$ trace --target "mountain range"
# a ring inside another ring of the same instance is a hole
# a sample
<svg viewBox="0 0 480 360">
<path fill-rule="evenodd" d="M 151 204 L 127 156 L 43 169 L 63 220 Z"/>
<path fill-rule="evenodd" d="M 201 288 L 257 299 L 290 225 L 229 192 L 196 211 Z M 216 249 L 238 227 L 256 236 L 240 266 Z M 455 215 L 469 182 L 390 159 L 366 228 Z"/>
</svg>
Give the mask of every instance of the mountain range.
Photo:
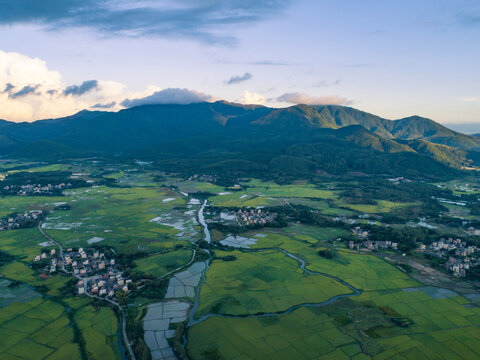
<svg viewBox="0 0 480 360">
<path fill-rule="evenodd" d="M 142 105 L 117 112 L 83 111 L 69 117 L 41 120 L 30 123 L 16 123 L 0 120 L 0 156 L 38 160 L 57 160 L 75 157 L 92 157 L 140 158 L 151 160 L 166 168 L 183 172 L 206 171 L 291 178 L 309 177 L 319 173 L 338 175 L 349 173 L 381 174 L 436 178 L 456 172 L 462 167 L 480 162 L 480 137 L 466 135 L 449 129 L 429 119 L 415 116 L 397 120 L 390 120 L 349 107 L 329 105 L 316 106 L 298 105 L 280 109 L 220 101 L 213 103 L 198 103 L 187 105 Z"/>
</svg>

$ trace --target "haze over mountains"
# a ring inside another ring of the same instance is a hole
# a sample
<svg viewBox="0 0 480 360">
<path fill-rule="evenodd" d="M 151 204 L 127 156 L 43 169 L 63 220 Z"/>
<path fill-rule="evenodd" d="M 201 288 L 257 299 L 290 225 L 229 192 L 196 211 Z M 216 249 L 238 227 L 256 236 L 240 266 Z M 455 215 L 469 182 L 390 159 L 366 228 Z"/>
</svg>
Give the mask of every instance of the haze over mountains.
<svg viewBox="0 0 480 360">
<path fill-rule="evenodd" d="M 178 171 L 210 170 L 238 174 L 246 171 L 273 174 L 277 177 L 307 177 L 319 172 L 339 175 L 350 172 L 435 177 L 454 172 L 462 166 L 480 161 L 480 138 L 455 132 L 429 119 L 416 116 L 392 121 L 348 107 L 328 105 L 320 106 L 299 105 L 280 109 L 257 106 L 248 106 L 220 101 L 213 103 L 199 103 L 187 105 L 143 105 L 114 113 L 83 111 L 65 118 L 42 120 L 31 123 L 15 123 L 0 121 L 0 156 L 44 160 L 91 156 L 139 158 L 152 160 Z"/>
</svg>

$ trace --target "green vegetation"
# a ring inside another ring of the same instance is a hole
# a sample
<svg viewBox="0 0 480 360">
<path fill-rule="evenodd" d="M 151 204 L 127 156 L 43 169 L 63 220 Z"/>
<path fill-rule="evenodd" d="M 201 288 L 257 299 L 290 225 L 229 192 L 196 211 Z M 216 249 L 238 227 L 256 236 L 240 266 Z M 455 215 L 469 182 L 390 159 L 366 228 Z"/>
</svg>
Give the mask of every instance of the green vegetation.
<svg viewBox="0 0 480 360">
<path fill-rule="evenodd" d="M 195 231 L 194 213 L 184 214 L 190 210 L 186 206 L 186 200 L 165 188 L 147 188 L 143 187 L 123 188 L 112 188 L 104 186 L 90 189 L 78 189 L 67 192 L 72 209 L 68 211 L 53 211 L 44 223 L 45 231 L 66 246 L 81 246 L 85 247 L 92 244 L 112 246 L 119 252 L 147 251 L 151 252 L 174 248 L 178 244 L 188 244 L 185 240 L 190 238 Z M 183 236 L 174 236 L 185 232 L 190 234 Z M 157 222 L 151 220 L 161 216 Z M 91 238 L 94 242 L 88 243 Z"/>
<path fill-rule="evenodd" d="M 11 255 L 15 256 L 25 261 L 32 261 L 36 255 L 40 254 L 42 248 L 39 244 L 43 243 L 47 240 L 40 234 L 36 228 L 31 228 L 29 229 L 25 229 L 6 231 L 0 231 L 0 249 L 7 252 Z"/>
<path fill-rule="evenodd" d="M 303 259 L 307 262 L 307 269 L 314 271 L 326 273 L 337 277 L 351 284 L 357 288 L 367 291 L 371 290 L 415 286 L 419 284 L 393 266 L 378 258 L 372 255 L 362 254 L 356 254 L 346 250 L 339 249 L 331 260 L 318 256 L 317 252 L 324 249 L 326 239 L 333 239 L 333 236 L 343 234 L 334 228 L 333 230 L 326 228 L 326 235 L 323 242 L 322 242 L 311 236 L 305 235 L 289 235 L 264 231 L 261 233 L 268 236 L 258 239 L 258 244 L 251 246 L 255 248 L 266 248 L 279 247 L 290 252 Z M 322 232 L 322 228 L 317 231 Z"/>
<path fill-rule="evenodd" d="M 100 307 L 96 309 L 91 306 L 86 306 L 76 311 L 73 318 L 77 325 L 82 337 L 85 342 L 85 350 L 89 359 L 115 359 L 121 356 L 118 346 L 117 331 L 118 321 L 115 315 L 111 309 L 106 307 Z"/>
<path fill-rule="evenodd" d="M 213 317 L 199 324 L 188 330 L 188 337 L 187 350 L 192 359 L 227 359 L 240 358 L 265 359 L 322 359 L 322 355 L 326 359 L 350 359 L 345 352 L 346 351 L 353 355 L 360 354 L 361 350 L 355 339 L 337 330 L 337 323 L 325 315 L 319 315 L 313 310 L 306 308 L 301 308 L 289 314 L 257 318 L 239 319 L 232 319 Z M 219 332 L 223 336 L 218 336 Z"/>
<path fill-rule="evenodd" d="M 190 262 L 191 260 L 193 251 L 185 249 L 181 249 L 173 251 L 159 254 L 152 255 L 135 261 L 135 270 L 143 273 L 149 275 L 156 277 L 160 277 L 177 268 Z"/>
<path fill-rule="evenodd" d="M 297 304 L 323 302 L 337 295 L 352 293 L 349 288 L 330 278 L 320 275 L 311 275 L 300 270 L 297 262 L 281 252 L 275 251 L 269 251 L 254 253 L 244 253 L 240 252 L 224 253 L 216 250 L 216 256 L 233 255 L 237 257 L 235 261 L 214 260 L 206 274 L 207 280 L 200 290 L 200 305 L 195 315 L 199 317 L 209 313 L 241 315 L 284 311 Z"/>
<path fill-rule="evenodd" d="M 74 343 L 74 333 L 72 328 L 69 323 L 65 308 L 61 305 L 50 300 L 38 298 L 24 304 L 16 303 L 0 310 L 0 345 L 2 353 L 2 358 L 49 359 L 64 359 L 67 353 L 69 359 L 80 359 L 81 357 L 78 345 Z"/>
</svg>

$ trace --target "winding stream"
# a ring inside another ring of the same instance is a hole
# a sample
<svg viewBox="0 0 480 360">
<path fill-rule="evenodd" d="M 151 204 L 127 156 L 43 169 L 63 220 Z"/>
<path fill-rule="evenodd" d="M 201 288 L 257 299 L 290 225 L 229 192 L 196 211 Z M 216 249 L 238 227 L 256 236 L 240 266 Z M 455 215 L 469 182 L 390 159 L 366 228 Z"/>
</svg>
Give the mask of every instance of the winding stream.
<svg viewBox="0 0 480 360">
<path fill-rule="evenodd" d="M 265 313 L 242 315 L 208 314 L 196 319 L 194 317 L 199 305 L 201 287 L 206 283 L 206 273 L 210 266 L 211 259 L 206 261 L 206 266 L 204 270 L 200 281 L 195 290 L 195 296 L 193 306 L 189 312 L 188 322 L 186 328 L 191 327 L 204 321 L 211 317 L 240 318 L 267 317 L 290 313 L 295 310 L 302 307 L 319 307 L 331 304 L 342 298 L 352 297 L 360 295 L 362 291 L 356 288 L 352 285 L 330 274 L 312 271 L 306 268 L 306 261 L 299 257 L 281 248 L 273 247 L 274 248 L 254 249 L 245 250 L 251 252 L 261 252 L 275 250 L 280 251 L 291 258 L 296 260 L 302 270 L 307 273 L 313 275 L 325 276 L 334 280 L 348 287 L 353 292 L 346 294 L 337 295 L 325 301 L 317 303 L 306 303 L 294 305 L 287 309 L 279 312 Z M 209 230 L 204 218 L 204 210 L 208 202 L 205 200 L 198 212 L 198 221 L 203 227 L 205 236 L 204 240 L 209 243 L 211 242 L 211 238 Z M 183 337 L 183 347 L 186 347 L 188 341 L 185 330 Z"/>
<path fill-rule="evenodd" d="M 194 316 L 199 304 L 200 287 L 205 283 L 206 279 L 205 273 L 209 267 L 209 261 L 203 275 L 202 280 L 197 287 L 197 291 L 193 308 L 190 312 L 189 321 L 186 327 L 188 328 L 204 321 L 211 317 L 239 318 L 265 317 L 287 314 L 301 307 L 319 307 L 328 305 L 342 298 L 357 296 L 361 294 L 361 290 L 357 289 L 352 285 L 332 275 L 320 272 L 317 272 L 306 269 L 306 262 L 302 259 L 281 248 L 275 248 L 255 249 L 251 249 L 247 252 L 262 252 L 274 250 L 280 251 L 291 258 L 295 260 L 299 263 L 301 269 L 305 272 L 312 275 L 319 275 L 328 277 L 348 287 L 353 292 L 348 294 L 343 294 L 337 295 L 325 301 L 316 303 L 304 303 L 295 305 L 285 310 L 277 312 L 256 314 L 240 315 L 210 314 L 205 315 L 198 319 L 194 319 Z"/>
<path fill-rule="evenodd" d="M 212 242 L 211 241 L 211 238 L 209 230 L 204 218 L 204 208 L 205 208 L 207 204 L 207 200 L 206 199 L 199 210 L 198 215 L 198 217 L 199 223 L 203 226 L 204 230 L 205 237 L 204 240 L 208 243 Z"/>
</svg>

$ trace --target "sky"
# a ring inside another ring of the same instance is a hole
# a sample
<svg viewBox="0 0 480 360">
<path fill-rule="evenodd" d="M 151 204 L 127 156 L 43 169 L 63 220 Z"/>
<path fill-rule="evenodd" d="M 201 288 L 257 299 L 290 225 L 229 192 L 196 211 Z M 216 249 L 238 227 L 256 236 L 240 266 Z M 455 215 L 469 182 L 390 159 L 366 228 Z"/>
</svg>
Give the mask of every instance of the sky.
<svg viewBox="0 0 480 360">
<path fill-rule="evenodd" d="M 395 1 L 373 0 L 197 0 L 0 0 L 0 118 L 16 122 L 67 116 L 84 109 L 114 111 L 137 105 L 159 103 L 186 103 L 220 100 L 285 108 L 298 103 L 315 104 L 333 104 L 351 106 L 390 119 L 419 115 L 444 123 L 480 123 L 480 2 L 476 0 L 413 0 Z"/>
</svg>

